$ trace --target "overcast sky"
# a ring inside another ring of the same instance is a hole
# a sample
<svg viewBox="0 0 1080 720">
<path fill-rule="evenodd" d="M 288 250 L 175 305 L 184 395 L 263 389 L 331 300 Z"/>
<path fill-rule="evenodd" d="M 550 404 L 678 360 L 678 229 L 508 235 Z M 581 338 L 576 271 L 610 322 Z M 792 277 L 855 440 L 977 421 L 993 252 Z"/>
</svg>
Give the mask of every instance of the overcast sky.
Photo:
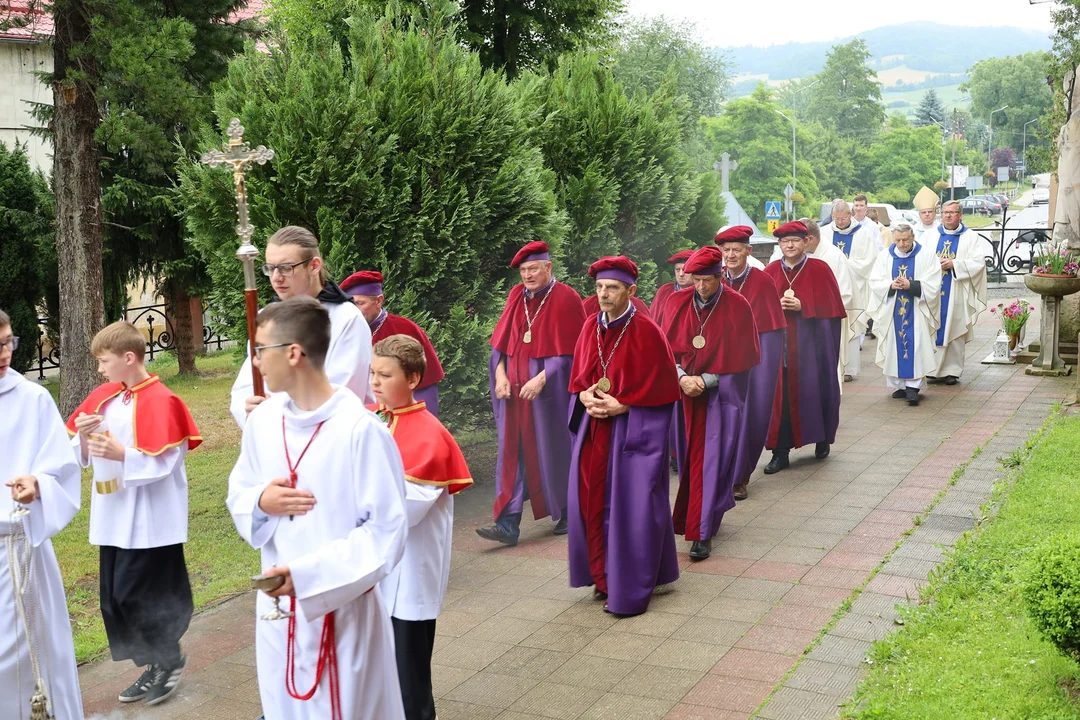
<svg viewBox="0 0 1080 720">
<path fill-rule="evenodd" d="M 809 40 L 828 41 L 853 35 L 878 27 L 923 19 L 945 24 L 972 26 L 1011 26 L 1051 32 L 1050 14 L 1051 3 L 1032 5 L 1026 0 L 906 0 L 902 2 L 857 2 L 834 0 L 760 0 L 749 2 L 737 0 L 625 0 L 630 15 L 664 15 L 696 22 L 703 41 L 710 46 L 727 47 L 749 45 L 763 46 Z"/>
</svg>

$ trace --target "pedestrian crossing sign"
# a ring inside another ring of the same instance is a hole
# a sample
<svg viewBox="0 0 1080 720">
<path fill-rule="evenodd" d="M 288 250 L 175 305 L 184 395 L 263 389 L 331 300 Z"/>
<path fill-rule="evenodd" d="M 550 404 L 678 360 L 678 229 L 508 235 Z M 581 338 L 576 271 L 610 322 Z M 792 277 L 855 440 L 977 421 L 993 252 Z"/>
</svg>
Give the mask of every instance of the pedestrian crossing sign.
<svg viewBox="0 0 1080 720">
<path fill-rule="evenodd" d="M 765 215 L 767 220 L 772 220 L 774 219 L 779 220 L 781 216 L 781 205 L 780 201 L 766 201 L 765 206 Z"/>
<path fill-rule="evenodd" d="M 778 228 L 780 223 L 779 219 L 768 219 L 767 222 L 767 231 L 771 234 Z"/>
</svg>

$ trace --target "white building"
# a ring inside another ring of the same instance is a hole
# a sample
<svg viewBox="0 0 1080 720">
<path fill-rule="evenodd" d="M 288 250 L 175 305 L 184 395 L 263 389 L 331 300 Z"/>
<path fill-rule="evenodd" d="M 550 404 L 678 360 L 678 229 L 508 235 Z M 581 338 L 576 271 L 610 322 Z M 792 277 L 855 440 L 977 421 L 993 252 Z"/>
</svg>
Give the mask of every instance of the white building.
<svg viewBox="0 0 1080 720">
<path fill-rule="evenodd" d="M 47 41 L 51 36 L 53 28 L 51 15 L 37 7 L 32 12 L 15 0 L 11 8 L 11 16 L 28 17 L 28 23 L 23 27 L 12 27 L 0 33 L 0 140 L 10 149 L 18 142 L 27 146 L 31 166 L 49 173 L 52 168 L 51 148 L 47 140 L 35 135 L 28 129 L 39 125 L 30 112 L 34 103 L 52 104 L 52 90 L 40 81 L 36 73 L 53 71 L 52 50 Z"/>
</svg>

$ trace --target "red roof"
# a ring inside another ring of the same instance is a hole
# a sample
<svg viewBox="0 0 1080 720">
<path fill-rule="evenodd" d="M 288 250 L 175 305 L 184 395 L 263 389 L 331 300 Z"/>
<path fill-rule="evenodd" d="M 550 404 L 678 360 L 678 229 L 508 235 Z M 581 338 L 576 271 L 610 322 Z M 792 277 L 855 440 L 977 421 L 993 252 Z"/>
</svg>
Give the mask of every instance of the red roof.
<svg viewBox="0 0 1080 720">
<path fill-rule="evenodd" d="M 20 27 L 8 27 L 0 32 L 0 41 L 5 40 L 32 42 L 39 42 L 52 35 L 54 30 L 53 16 L 36 2 L 32 9 L 26 0 L 15 0 L 11 5 L 9 10 L 2 19 L 27 18 L 26 24 Z M 264 16 L 268 2 L 264 0 L 248 0 L 245 7 L 230 15 L 229 22 L 232 23 L 253 18 L 260 18 Z"/>
</svg>

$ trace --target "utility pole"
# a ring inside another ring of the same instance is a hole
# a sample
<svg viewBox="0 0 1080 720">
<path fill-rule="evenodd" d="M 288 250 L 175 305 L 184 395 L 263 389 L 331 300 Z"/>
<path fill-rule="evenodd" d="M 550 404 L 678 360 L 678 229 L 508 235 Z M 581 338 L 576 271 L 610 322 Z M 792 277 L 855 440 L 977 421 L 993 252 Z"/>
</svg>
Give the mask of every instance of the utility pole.
<svg viewBox="0 0 1080 720">
<path fill-rule="evenodd" d="M 991 165 L 991 155 L 993 147 L 992 142 L 992 122 L 993 114 L 1007 109 L 1010 106 L 1006 105 L 991 112 L 988 121 L 988 170 L 992 172 L 994 168 Z"/>
<path fill-rule="evenodd" d="M 792 182 L 793 194 L 796 187 L 797 187 L 796 180 L 796 127 L 794 119 L 789 117 L 778 109 L 773 110 L 778 114 L 791 122 L 792 128 Z"/>
<path fill-rule="evenodd" d="M 1040 118 L 1036 118 L 1025 122 L 1023 129 L 1023 151 L 1022 155 L 1024 167 L 1024 172 L 1025 176 L 1029 174 L 1029 172 L 1026 160 L 1026 129 L 1028 125 L 1038 120 Z"/>
<path fill-rule="evenodd" d="M 942 147 L 941 178 L 943 183 L 945 179 L 946 151 L 946 141 L 947 127 L 943 122 L 939 121 L 930 114 L 930 120 L 940 127 L 942 131 L 941 141 Z M 943 190 L 941 194 L 943 197 Z"/>
<path fill-rule="evenodd" d="M 957 126 L 958 109 L 954 108 L 952 144 L 952 160 L 950 186 L 950 201 L 955 200 L 955 179 L 956 157 Z"/>
</svg>

